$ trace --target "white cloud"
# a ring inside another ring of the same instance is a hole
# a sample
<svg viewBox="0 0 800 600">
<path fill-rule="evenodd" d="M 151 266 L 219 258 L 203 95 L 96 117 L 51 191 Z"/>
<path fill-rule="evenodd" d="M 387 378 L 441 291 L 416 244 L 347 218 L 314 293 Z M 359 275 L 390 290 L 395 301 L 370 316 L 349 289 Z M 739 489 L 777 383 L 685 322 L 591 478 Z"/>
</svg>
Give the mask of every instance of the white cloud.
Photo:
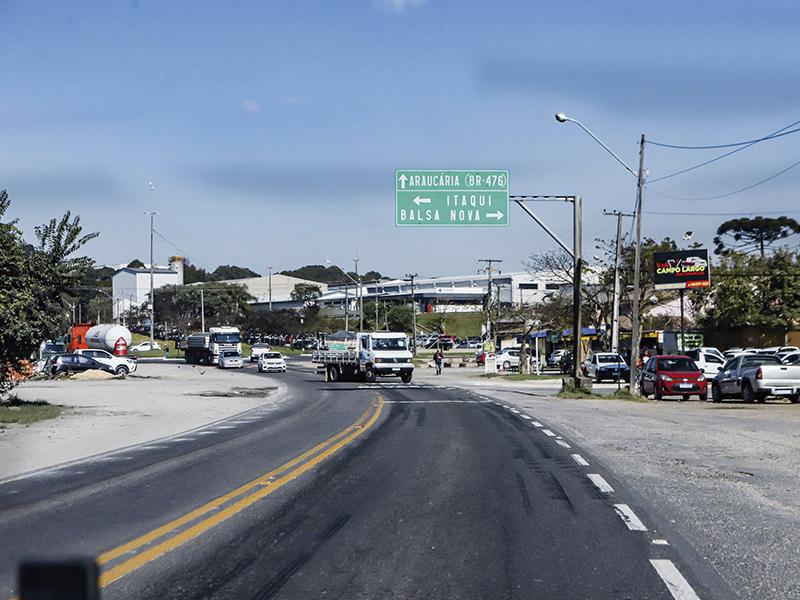
<svg viewBox="0 0 800 600">
<path fill-rule="evenodd" d="M 376 0 L 375 5 L 386 10 L 397 13 L 403 13 L 406 9 L 421 6 L 425 4 L 428 0 Z"/>
<path fill-rule="evenodd" d="M 242 108 L 247 112 L 254 113 L 260 113 L 261 111 L 260 105 L 255 101 L 251 99 L 245 99 L 242 104 Z"/>
</svg>

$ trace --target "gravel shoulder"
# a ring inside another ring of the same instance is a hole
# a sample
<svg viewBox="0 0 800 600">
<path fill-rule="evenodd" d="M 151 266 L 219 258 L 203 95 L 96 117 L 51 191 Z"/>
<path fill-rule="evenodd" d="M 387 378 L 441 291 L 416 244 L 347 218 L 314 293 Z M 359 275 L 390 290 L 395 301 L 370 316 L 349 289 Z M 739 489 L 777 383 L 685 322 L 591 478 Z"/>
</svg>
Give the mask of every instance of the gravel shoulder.
<svg viewBox="0 0 800 600">
<path fill-rule="evenodd" d="M 14 391 L 21 401 L 43 400 L 63 408 L 57 418 L 27 425 L 8 424 L 0 430 L 0 482 L 26 473 L 187 431 L 267 403 L 282 403 L 284 387 L 277 378 L 256 377 L 247 373 L 178 364 L 141 364 L 136 373 L 126 378 L 97 381 L 43 380 L 23 383 Z"/>
<path fill-rule="evenodd" d="M 800 597 L 800 407 L 788 404 L 746 405 L 734 402 L 718 404 L 695 402 L 636 402 L 613 400 L 568 400 L 552 398 L 550 387 L 539 382 L 499 383 L 452 371 L 436 378 L 420 368 L 415 381 L 467 388 L 514 404 L 547 423 L 602 463 L 651 504 L 717 571 L 743 600 L 788 600 Z"/>
</svg>

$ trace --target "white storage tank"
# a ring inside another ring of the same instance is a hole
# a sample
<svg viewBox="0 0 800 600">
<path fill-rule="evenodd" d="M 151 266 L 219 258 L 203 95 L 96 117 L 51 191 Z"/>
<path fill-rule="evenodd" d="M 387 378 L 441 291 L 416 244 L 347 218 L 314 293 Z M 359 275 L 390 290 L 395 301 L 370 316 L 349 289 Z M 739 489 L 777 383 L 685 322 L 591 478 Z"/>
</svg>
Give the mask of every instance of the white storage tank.
<svg viewBox="0 0 800 600">
<path fill-rule="evenodd" d="M 126 327 L 115 324 L 102 324 L 91 327 L 87 332 L 85 338 L 89 348 L 106 350 L 113 354 L 123 355 L 127 355 L 127 350 L 132 341 L 132 334 Z M 118 348 L 118 341 L 124 341 L 124 352 L 121 345 Z"/>
</svg>

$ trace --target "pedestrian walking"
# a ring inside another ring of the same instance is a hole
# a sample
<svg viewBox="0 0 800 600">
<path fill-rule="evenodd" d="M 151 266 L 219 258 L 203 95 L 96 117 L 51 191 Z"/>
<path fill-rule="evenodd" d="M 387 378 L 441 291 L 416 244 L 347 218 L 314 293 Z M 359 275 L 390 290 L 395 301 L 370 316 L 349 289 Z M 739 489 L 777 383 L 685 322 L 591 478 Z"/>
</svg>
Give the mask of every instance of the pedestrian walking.
<svg viewBox="0 0 800 600">
<path fill-rule="evenodd" d="M 169 346 L 168 342 L 165 342 L 163 358 L 164 358 L 164 360 L 168 359 L 169 355 Z"/>
<path fill-rule="evenodd" d="M 434 355 L 435 371 L 435 375 L 441 375 L 442 370 L 443 356 L 441 349 L 438 349 Z"/>
</svg>

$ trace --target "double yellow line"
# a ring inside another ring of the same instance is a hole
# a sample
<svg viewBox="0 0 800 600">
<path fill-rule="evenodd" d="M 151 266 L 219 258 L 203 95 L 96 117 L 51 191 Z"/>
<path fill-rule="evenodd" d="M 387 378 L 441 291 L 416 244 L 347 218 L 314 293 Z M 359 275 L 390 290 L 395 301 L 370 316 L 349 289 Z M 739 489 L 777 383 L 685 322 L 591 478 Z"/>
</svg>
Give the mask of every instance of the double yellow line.
<svg viewBox="0 0 800 600">
<path fill-rule="evenodd" d="M 100 586 L 104 587 L 132 572 L 149 562 L 183 545 L 269 495 L 314 467 L 361 435 L 378 420 L 384 400 L 379 396 L 376 403 L 366 410 L 357 421 L 342 431 L 275 469 L 151 531 L 100 555 L 97 559 L 98 566 L 105 565 L 124 555 L 135 552 L 134 556 L 102 572 L 100 576 Z M 238 500 L 211 515 L 205 516 L 237 498 Z M 173 532 L 169 537 L 142 550 L 146 546 Z M 186 529 L 175 530 L 190 524 Z"/>
</svg>

